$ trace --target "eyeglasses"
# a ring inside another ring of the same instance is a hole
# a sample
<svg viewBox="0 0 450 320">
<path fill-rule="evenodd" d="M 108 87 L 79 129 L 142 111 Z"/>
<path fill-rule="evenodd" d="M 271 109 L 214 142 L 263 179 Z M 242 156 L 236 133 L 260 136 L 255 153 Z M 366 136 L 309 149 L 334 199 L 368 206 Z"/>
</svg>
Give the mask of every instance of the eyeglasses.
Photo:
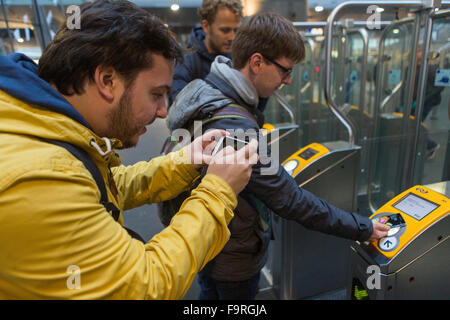
<svg viewBox="0 0 450 320">
<path fill-rule="evenodd" d="M 285 67 L 276 62 L 272 59 L 269 58 L 265 56 L 263 56 L 264 58 L 265 59 L 271 63 L 273 63 L 275 65 L 281 70 L 283 75 L 283 79 L 284 79 L 290 76 L 293 70 Z"/>
</svg>

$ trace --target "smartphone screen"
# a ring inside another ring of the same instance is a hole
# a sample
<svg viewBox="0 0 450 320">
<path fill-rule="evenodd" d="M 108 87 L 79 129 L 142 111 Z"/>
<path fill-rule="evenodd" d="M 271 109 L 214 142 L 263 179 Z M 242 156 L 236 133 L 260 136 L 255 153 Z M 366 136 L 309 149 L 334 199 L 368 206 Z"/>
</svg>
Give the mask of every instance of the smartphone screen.
<svg viewBox="0 0 450 320">
<path fill-rule="evenodd" d="M 248 142 L 244 140 L 238 139 L 233 137 L 225 136 L 221 136 L 212 154 L 212 156 L 214 156 L 223 148 L 227 146 L 232 146 L 236 151 L 245 146 Z"/>
</svg>

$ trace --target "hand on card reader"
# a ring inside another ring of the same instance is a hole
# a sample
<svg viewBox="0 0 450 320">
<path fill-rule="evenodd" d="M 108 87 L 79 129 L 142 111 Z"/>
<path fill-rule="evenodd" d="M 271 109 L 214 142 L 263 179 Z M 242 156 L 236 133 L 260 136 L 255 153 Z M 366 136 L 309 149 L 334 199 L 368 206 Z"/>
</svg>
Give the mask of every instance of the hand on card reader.
<svg viewBox="0 0 450 320">
<path fill-rule="evenodd" d="M 392 236 L 399 232 L 401 228 L 406 226 L 406 224 L 401 214 L 387 213 L 380 213 L 375 216 L 372 220 L 390 227 L 390 229 L 388 232 L 388 236 Z"/>
<path fill-rule="evenodd" d="M 406 228 L 406 224 L 401 214 L 397 213 L 382 212 L 375 215 L 372 220 L 376 222 L 387 226 L 390 228 L 387 234 L 387 237 L 383 238 L 378 241 L 378 246 L 382 251 L 387 252 L 395 250 L 398 246 L 400 242 L 400 236 L 405 232 Z"/>
</svg>

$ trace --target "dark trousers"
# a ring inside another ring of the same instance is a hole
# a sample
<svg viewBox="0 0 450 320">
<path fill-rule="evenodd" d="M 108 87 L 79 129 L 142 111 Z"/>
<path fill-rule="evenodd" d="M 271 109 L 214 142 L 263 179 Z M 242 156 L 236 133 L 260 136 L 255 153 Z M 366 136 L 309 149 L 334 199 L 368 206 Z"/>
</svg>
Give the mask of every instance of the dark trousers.
<svg viewBox="0 0 450 320">
<path fill-rule="evenodd" d="M 234 282 L 216 281 L 204 272 L 200 272 L 198 275 L 198 279 L 201 290 L 199 297 L 199 300 L 254 300 L 258 291 L 258 287 L 260 276 L 260 272 L 249 280 Z"/>
</svg>

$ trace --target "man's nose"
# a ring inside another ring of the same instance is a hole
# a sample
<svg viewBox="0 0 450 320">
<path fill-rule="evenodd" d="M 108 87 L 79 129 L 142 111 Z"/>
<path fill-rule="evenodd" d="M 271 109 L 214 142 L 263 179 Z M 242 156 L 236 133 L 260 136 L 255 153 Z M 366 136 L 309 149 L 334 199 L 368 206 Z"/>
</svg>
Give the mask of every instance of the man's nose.
<svg viewBox="0 0 450 320">
<path fill-rule="evenodd" d="M 235 37 L 236 33 L 235 31 L 231 31 L 228 38 L 229 41 L 233 41 Z"/>
<path fill-rule="evenodd" d="M 167 114 L 167 107 L 168 109 L 167 102 L 166 98 L 165 101 L 159 106 L 158 107 L 156 115 L 159 118 L 166 118 Z"/>
<path fill-rule="evenodd" d="M 282 83 L 288 85 L 290 85 L 292 81 L 292 76 L 290 73 L 288 76 L 283 79 Z"/>
</svg>

